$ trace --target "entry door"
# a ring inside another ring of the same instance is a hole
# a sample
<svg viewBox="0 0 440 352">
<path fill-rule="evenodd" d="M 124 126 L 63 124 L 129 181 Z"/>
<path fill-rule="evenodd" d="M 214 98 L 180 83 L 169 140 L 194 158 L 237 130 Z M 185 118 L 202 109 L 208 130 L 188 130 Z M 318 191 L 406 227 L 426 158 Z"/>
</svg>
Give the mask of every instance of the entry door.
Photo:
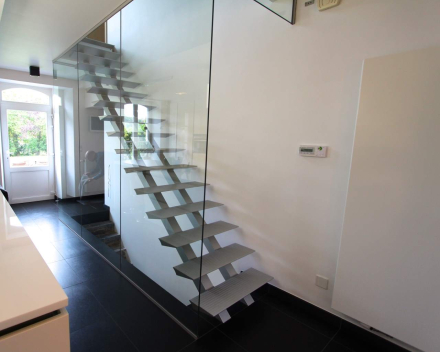
<svg viewBox="0 0 440 352">
<path fill-rule="evenodd" d="M 1 122 L 5 184 L 11 204 L 54 199 L 54 179 L 53 134 L 51 111 L 50 106 L 24 103 L 4 102 L 1 109 Z"/>
</svg>

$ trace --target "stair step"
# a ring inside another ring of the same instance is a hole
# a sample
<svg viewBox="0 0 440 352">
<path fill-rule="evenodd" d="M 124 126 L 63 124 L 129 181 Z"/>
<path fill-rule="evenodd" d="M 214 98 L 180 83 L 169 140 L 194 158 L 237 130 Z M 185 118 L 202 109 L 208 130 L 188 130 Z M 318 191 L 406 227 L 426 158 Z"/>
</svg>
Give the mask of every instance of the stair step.
<svg viewBox="0 0 440 352">
<path fill-rule="evenodd" d="M 87 63 L 89 64 L 103 66 L 115 69 L 119 69 L 126 66 L 127 64 L 128 63 L 121 62 L 118 60 L 113 60 L 95 56 L 87 54 L 74 52 L 76 54 L 68 57 L 63 57 L 66 59 L 81 63 Z"/>
<path fill-rule="evenodd" d="M 158 149 L 137 149 L 138 152 L 143 153 L 173 153 L 178 152 L 185 151 L 185 149 L 167 148 L 160 148 Z M 119 154 L 129 154 L 131 150 L 127 149 L 115 149 L 116 153 Z"/>
<path fill-rule="evenodd" d="M 110 244 L 116 242 L 120 242 L 121 240 L 121 235 L 119 234 L 116 233 L 108 235 L 101 237 L 100 237 L 103 242 L 107 244 Z"/>
<path fill-rule="evenodd" d="M 123 122 L 132 124 L 135 122 L 130 122 L 130 118 L 132 121 L 133 117 L 128 117 L 116 115 L 107 115 L 103 117 L 98 117 L 101 119 L 100 120 L 104 121 Z M 167 120 L 164 119 L 149 119 L 145 121 L 148 124 L 158 124 L 163 122 Z"/>
<path fill-rule="evenodd" d="M 124 87 L 131 88 L 135 88 L 139 87 L 142 83 L 133 82 L 129 81 L 121 80 L 114 78 L 104 77 L 90 74 L 86 74 L 80 77 L 81 82 L 82 81 L 92 82 L 95 83 L 109 85 L 114 86 L 120 88 Z"/>
<path fill-rule="evenodd" d="M 203 201 L 200 202 L 192 203 L 173 207 L 152 211 L 146 213 L 149 219 L 167 219 L 173 217 L 192 213 L 217 207 L 222 206 L 223 204 L 211 201 L 205 201 L 205 206 Z"/>
<path fill-rule="evenodd" d="M 100 100 L 100 101 L 93 102 L 93 107 L 96 108 L 102 108 L 107 107 L 105 108 L 123 109 L 126 104 L 126 103 L 111 101 Z M 146 108 L 149 110 L 152 110 L 156 108 L 155 106 L 151 106 L 142 104 L 137 104 L 135 105 L 147 107 Z"/>
<path fill-rule="evenodd" d="M 179 183 L 168 185 L 151 187 L 139 188 L 135 189 L 136 194 L 139 195 L 151 194 L 171 191 L 180 190 L 199 187 L 204 187 L 206 183 L 198 182 L 187 182 L 185 183 Z"/>
<path fill-rule="evenodd" d="M 98 73 L 106 75 L 118 77 L 127 78 L 133 75 L 133 73 L 128 72 L 103 66 L 95 65 L 84 63 L 80 63 L 77 65 L 77 69 L 85 71 L 90 71 L 87 73 L 94 74 Z"/>
<path fill-rule="evenodd" d="M 212 272 L 255 252 L 256 251 L 236 243 L 207 254 L 193 259 L 174 267 L 176 274 L 183 277 L 194 280 L 200 278 L 200 275 L 204 276 Z M 200 270 L 201 258 L 202 260 L 202 267 Z"/>
<path fill-rule="evenodd" d="M 98 222 L 85 225 L 84 226 L 86 229 L 95 235 L 99 237 L 101 237 L 105 235 L 113 234 L 114 232 L 114 223 L 111 221 L 104 221 L 102 222 Z"/>
<path fill-rule="evenodd" d="M 152 132 L 154 133 L 148 133 L 154 136 L 152 137 L 163 138 L 167 138 L 171 136 L 172 136 L 176 135 L 172 133 L 156 133 Z M 125 133 L 118 131 L 115 132 L 107 132 L 108 137 L 123 137 Z"/>
<path fill-rule="evenodd" d="M 129 167 L 124 169 L 126 173 L 145 172 L 155 171 L 168 170 L 180 169 L 191 168 L 195 168 L 198 166 L 192 165 L 185 165 L 182 164 L 178 165 L 172 165 L 164 166 L 166 165 L 154 166 L 143 166 Z"/>
<path fill-rule="evenodd" d="M 81 42 L 82 43 L 90 44 L 111 50 L 115 50 L 115 46 L 111 44 L 106 43 L 86 37 L 87 38 L 82 39 Z"/>
<path fill-rule="evenodd" d="M 160 238 L 159 239 L 162 245 L 169 247 L 177 248 L 202 240 L 202 227 L 200 226 L 186 231 L 178 232 L 172 235 Z M 203 237 L 204 239 L 238 228 L 238 226 L 223 221 L 220 221 L 209 224 L 205 224 L 203 230 Z"/>
<path fill-rule="evenodd" d="M 98 87 L 91 87 L 87 92 L 87 93 L 96 94 L 126 98 L 142 99 L 147 97 L 149 95 L 138 93 L 115 89 L 110 89 Z"/>
<path fill-rule="evenodd" d="M 104 48 L 97 47 L 91 46 L 86 44 L 78 43 L 77 48 L 78 52 L 90 55 L 97 57 L 109 59 L 114 60 L 119 60 L 121 54 L 117 52 L 109 51 L 108 49 Z"/>
<path fill-rule="evenodd" d="M 223 311 L 230 307 L 274 278 L 253 268 L 251 268 L 240 274 L 234 276 L 217 286 L 205 292 L 200 295 L 200 308 L 205 312 L 215 317 Z M 199 305 L 199 295 L 190 300 L 191 303 L 197 306 Z"/>
</svg>

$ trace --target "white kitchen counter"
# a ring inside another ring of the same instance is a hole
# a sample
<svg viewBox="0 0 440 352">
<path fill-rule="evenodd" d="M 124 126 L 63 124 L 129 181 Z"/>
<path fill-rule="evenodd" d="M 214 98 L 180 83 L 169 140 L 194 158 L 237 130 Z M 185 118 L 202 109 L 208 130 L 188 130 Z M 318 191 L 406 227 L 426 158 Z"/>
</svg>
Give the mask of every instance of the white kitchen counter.
<svg viewBox="0 0 440 352">
<path fill-rule="evenodd" d="M 3 330 L 55 311 L 64 309 L 68 304 L 68 298 L 60 286 L 10 206 L 0 192 L 0 332 Z"/>
</svg>

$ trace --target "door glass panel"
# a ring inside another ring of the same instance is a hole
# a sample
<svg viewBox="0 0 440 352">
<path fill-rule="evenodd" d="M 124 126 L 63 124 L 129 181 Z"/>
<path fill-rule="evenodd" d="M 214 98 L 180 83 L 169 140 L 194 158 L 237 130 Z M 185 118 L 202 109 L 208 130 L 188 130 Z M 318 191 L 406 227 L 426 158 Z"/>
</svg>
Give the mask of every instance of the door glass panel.
<svg viewBox="0 0 440 352">
<path fill-rule="evenodd" d="M 50 99 L 49 101 L 49 96 L 41 92 L 30 89 L 22 88 L 14 88 L 8 89 L 2 91 L 2 101 L 16 102 L 27 103 L 38 104 L 49 105 Z"/>
<path fill-rule="evenodd" d="M 9 146 L 9 164 L 11 168 L 48 166 L 47 140 L 47 113 L 39 111 L 7 110 L 7 119 Z"/>
</svg>

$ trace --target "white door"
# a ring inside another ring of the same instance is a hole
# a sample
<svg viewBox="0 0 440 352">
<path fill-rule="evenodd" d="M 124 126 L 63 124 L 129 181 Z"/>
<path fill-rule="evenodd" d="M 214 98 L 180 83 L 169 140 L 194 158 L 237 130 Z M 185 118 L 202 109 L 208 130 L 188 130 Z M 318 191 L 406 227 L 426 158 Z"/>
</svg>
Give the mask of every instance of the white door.
<svg viewBox="0 0 440 352">
<path fill-rule="evenodd" d="M 9 194 L 11 204 L 54 199 L 54 174 L 53 139 L 53 125 L 50 104 L 35 103 L 28 103 L 5 101 L 5 95 L 2 93 L 1 120 L 2 140 L 5 187 Z M 31 91 L 29 88 L 24 90 Z"/>
</svg>

